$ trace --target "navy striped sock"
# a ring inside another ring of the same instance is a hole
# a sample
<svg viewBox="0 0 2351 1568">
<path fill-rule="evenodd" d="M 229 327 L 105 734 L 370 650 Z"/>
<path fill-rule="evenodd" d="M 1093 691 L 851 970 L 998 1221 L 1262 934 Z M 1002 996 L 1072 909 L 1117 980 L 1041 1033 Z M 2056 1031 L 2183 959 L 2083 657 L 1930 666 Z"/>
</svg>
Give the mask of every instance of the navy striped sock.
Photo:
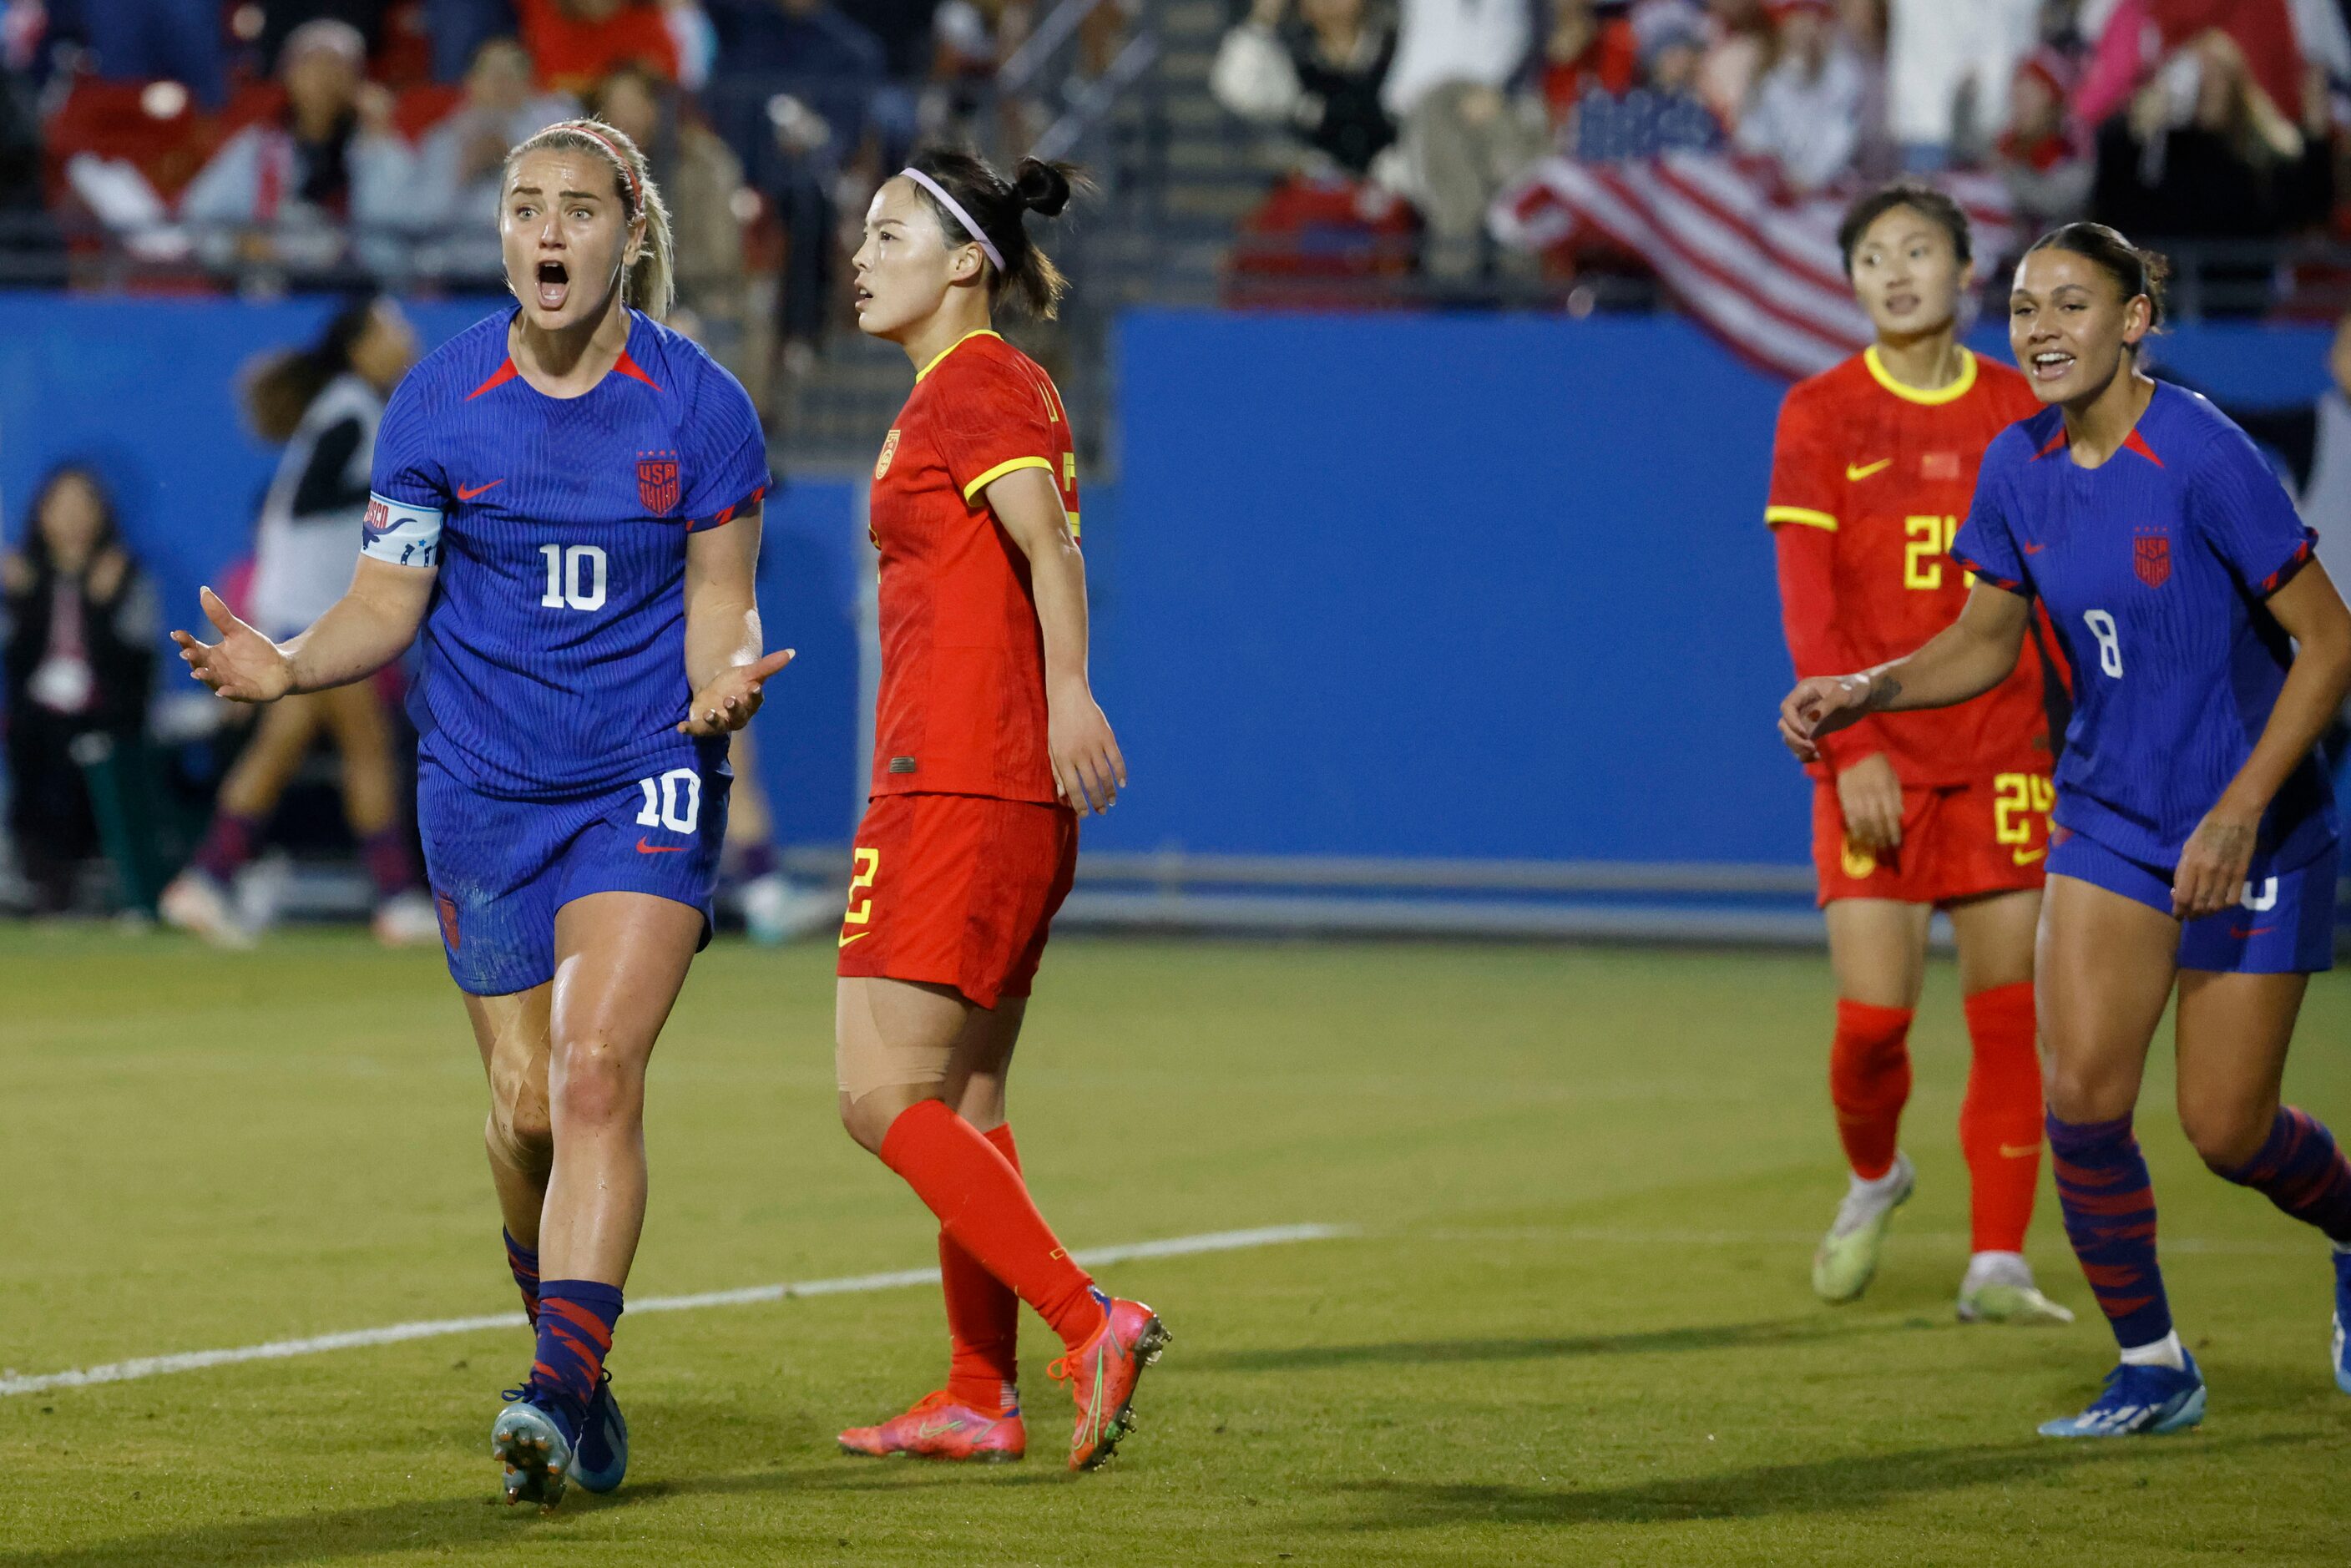
<svg viewBox="0 0 2351 1568">
<path fill-rule="evenodd" d="M 583 1419 L 602 1375 L 603 1363 L 611 1344 L 614 1325 L 623 1308 L 622 1289 L 596 1281 L 569 1280 L 547 1281 L 541 1288 L 537 1346 L 529 1384 L 535 1402 L 559 1404 L 577 1424 Z"/>
<path fill-rule="evenodd" d="M 2295 1107 L 2280 1106 L 2263 1146 L 2252 1160 L 2235 1169 L 2214 1169 L 2226 1179 L 2262 1192 L 2282 1211 L 2319 1228 L 2335 1242 L 2351 1242 L 2351 1168 L 2325 1124 Z"/>
<path fill-rule="evenodd" d="M 2104 1122 L 2069 1124 L 2050 1113 L 2045 1122 L 2065 1228 L 2084 1271 L 2120 1346 L 2127 1350 L 2162 1341 L 2173 1326 L 2156 1253 L 2156 1207 L 2147 1166 L 2128 1116 Z"/>
<path fill-rule="evenodd" d="M 540 1284 L 538 1257 L 537 1251 L 519 1243 L 509 1230 L 502 1230 L 510 1272 L 521 1294 L 528 1320 L 533 1328 L 537 1327 L 539 1316 Z"/>
</svg>

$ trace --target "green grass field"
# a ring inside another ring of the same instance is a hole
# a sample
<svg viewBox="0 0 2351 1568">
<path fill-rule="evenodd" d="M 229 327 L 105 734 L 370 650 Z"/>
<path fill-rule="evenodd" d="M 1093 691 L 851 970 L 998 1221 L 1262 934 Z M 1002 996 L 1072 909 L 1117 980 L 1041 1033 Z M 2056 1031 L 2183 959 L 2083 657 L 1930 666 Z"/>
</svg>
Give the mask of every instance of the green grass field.
<svg viewBox="0 0 2351 1568">
<path fill-rule="evenodd" d="M 2069 1331 L 1960 1328 L 1949 1308 L 1966 1248 L 1963 1175 L 1953 1132 L 1965 1054 L 1950 971 L 1936 970 L 1915 1043 L 1920 1087 L 1907 1132 L 1923 1179 L 1870 1296 L 1841 1311 L 1811 1300 L 1806 1266 L 1842 1184 L 1822 1079 L 1828 991 L 1819 956 L 1450 946 L 1259 946 L 1069 940 L 1055 946 L 1015 1083 L 1015 1121 L 1040 1202 L 1075 1247 L 1301 1221 L 1353 1227 L 1347 1239 L 1122 1265 L 1106 1281 L 1158 1306 L 1177 1337 L 1138 1403 L 1144 1425 L 1107 1472 L 1072 1479 L 1054 1461 L 1067 1422 L 1034 1319 L 1025 1359 L 1035 1458 L 983 1473 L 838 1458 L 832 1431 L 889 1412 L 941 1380 L 946 1343 L 935 1291 L 914 1288 L 624 1319 L 612 1364 L 636 1437 L 630 1484 L 547 1515 L 499 1507 L 486 1428 L 528 1353 L 518 1328 L 0 1398 L 0 1568 L 78 1564 L 955 1563 L 2341 1563 L 2351 1560 L 2351 1406 L 2325 1375 L 2328 1272 L 2322 1243 L 2198 1166 L 2169 1117 L 2168 1065 L 2152 1076 L 2141 1130 L 2157 1174 L 2176 1308 L 2213 1385 L 2209 1423 L 2196 1435 L 2095 1446 L 2038 1440 L 2032 1424 L 2086 1398 L 2111 1354 L 2044 1194 L 2032 1249 L 2045 1285 L 2085 1314 Z M 347 936 L 289 936 L 250 956 L 217 956 L 167 937 L 0 930 L 0 1363 L 20 1375 L 511 1307 L 478 1136 L 484 1093 L 459 1008 L 436 956 L 381 954 Z M 632 1294 L 687 1292 L 911 1268 L 932 1260 L 928 1216 L 832 1119 L 829 949 L 768 954 L 723 944 L 699 962 L 653 1068 L 653 1204 Z M 2316 982 L 2288 1089 L 2321 1114 L 2351 1124 L 2351 982 Z"/>
</svg>

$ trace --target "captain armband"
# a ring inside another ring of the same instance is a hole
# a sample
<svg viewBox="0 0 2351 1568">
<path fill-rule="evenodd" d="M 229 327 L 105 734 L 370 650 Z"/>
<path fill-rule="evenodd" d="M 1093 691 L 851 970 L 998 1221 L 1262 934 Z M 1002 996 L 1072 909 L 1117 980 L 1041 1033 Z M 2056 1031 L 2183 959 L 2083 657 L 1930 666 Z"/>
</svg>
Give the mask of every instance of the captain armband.
<svg viewBox="0 0 2351 1568">
<path fill-rule="evenodd" d="M 365 515 L 361 555 L 397 566 L 430 568 L 439 565 L 444 514 L 439 510 L 396 500 L 371 492 Z"/>
</svg>

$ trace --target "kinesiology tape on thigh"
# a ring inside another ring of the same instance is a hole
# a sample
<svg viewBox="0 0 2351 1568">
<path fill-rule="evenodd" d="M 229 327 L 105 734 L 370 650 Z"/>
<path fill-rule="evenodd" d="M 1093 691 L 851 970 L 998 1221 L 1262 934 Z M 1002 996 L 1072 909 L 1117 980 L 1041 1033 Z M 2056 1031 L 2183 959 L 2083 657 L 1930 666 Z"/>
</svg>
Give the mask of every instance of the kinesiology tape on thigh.
<svg viewBox="0 0 2351 1568">
<path fill-rule="evenodd" d="M 953 1055 L 953 1045 L 913 1045 L 891 1044 L 870 1039 L 852 1047 L 845 1042 L 836 1044 L 836 1072 L 838 1087 L 852 1103 L 867 1094 L 884 1088 L 914 1087 L 935 1092 L 945 1084 Z"/>
</svg>

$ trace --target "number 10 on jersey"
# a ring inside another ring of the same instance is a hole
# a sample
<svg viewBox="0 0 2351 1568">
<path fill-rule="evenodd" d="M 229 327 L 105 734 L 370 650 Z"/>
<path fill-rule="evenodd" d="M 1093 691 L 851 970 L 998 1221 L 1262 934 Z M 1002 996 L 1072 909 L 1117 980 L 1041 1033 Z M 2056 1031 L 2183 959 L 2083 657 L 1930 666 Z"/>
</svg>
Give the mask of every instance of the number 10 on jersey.
<svg viewBox="0 0 2351 1568">
<path fill-rule="evenodd" d="M 539 604 L 545 608 L 591 612 L 601 608 L 606 601 L 608 576 L 607 556 L 601 548 L 590 545 L 564 546 L 547 543 L 538 548 L 547 563 L 547 586 Z"/>
</svg>

